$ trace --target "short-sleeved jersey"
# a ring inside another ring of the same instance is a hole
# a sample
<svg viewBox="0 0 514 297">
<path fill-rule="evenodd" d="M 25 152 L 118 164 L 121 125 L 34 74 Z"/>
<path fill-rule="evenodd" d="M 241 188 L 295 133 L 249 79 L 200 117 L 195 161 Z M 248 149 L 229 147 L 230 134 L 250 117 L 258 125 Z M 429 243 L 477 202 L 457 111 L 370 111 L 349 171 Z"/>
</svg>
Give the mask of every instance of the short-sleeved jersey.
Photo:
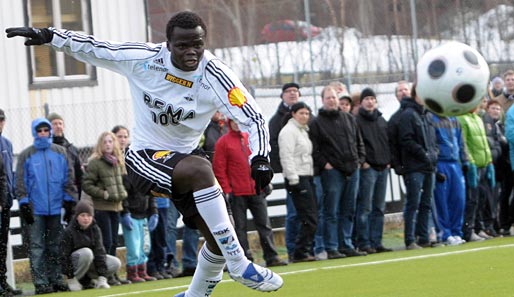
<svg viewBox="0 0 514 297">
<path fill-rule="evenodd" d="M 92 36 L 72 31 L 54 29 L 54 36 L 51 44 L 54 49 L 64 52 L 83 62 L 114 71 L 125 76 L 128 80 L 131 91 L 134 114 L 134 124 L 131 148 L 135 150 L 147 149 L 160 150 L 170 150 L 188 154 L 197 147 L 201 137 L 213 114 L 218 110 L 239 123 L 240 129 L 250 134 L 251 158 L 256 155 L 268 157 L 269 151 L 269 133 L 259 107 L 253 98 L 230 68 L 218 59 L 206 49 L 196 71 L 185 72 L 173 66 L 171 60 L 171 53 L 167 48 L 165 43 L 156 44 L 131 42 L 121 43 L 97 40 Z"/>
</svg>

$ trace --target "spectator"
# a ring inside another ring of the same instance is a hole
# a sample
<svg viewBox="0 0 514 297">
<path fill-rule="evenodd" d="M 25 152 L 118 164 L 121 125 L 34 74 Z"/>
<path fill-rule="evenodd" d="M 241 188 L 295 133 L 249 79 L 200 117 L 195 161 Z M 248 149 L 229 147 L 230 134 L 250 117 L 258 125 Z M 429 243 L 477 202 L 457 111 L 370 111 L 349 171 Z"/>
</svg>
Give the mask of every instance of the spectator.
<svg viewBox="0 0 514 297">
<path fill-rule="evenodd" d="M 510 162 L 511 168 L 511 172 L 514 172 L 514 162 L 511 161 L 514 160 L 514 108 L 506 112 L 505 131 L 505 135 L 508 142 Z M 508 229 L 512 230 L 512 224 L 514 223 L 512 219 L 512 212 L 510 218 L 506 223 L 504 220 L 504 234 L 507 235 Z M 511 202 L 510 207 L 512 210 L 514 202 Z M 514 232 L 508 232 L 509 235 L 514 235 Z"/>
<path fill-rule="evenodd" d="M 486 112 L 482 117 L 491 154 L 492 161 L 495 169 L 496 185 L 493 189 L 492 187 L 490 194 L 486 198 L 485 208 L 483 213 L 484 217 L 485 231 L 489 236 L 495 237 L 499 236 L 496 230 L 499 230 L 498 211 L 500 190 L 504 174 L 504 163 L 508 163 L 509 159 L 507 155 L 502 159 L 502 148 L 508 145 L 503 133 L 501 119 L 503 111 L 498 101 L 493 99 L 488 101 L 486 108 L 485 107 Z"/>
<path fill-rule="evenodd" d="M 356 118 L 358 127 L 363 138 L 366 154 L 366 158 L 360 169 L 360 177 L 359 190 L 356 208 L 356 244 L 359 250 L 371 254 L 378 252 L 387 252 L 392 250 L 383 246 L 382 239 L 384 223 L 385 201 L 389 171 L 390 155 L 387 132 L 387 124 L 381 113 L 378 109 L 378 104 L 376 96 L 373 90 L 369 88 L 365 88 L 361 93 L 360 97 L 361 105 L 359 112 Z"/>
<path fill-rule="evenodd" d="M 493 98 L 500 96 L 503 92 L 504 84 L 504 82 L 502 78 L 498 76 L 495 76 L 491 81 L 491 92 L 493 96 Z"/>
<path fill-rule="evenodd" d="M 280 156 L 278 142 L 278 135 L 284 124 L 284 118 L 290 111 L 291 106 L 296 103 L 297 103 L 301 95 L 300 91 L 300 87 L 297 83 L 291 82 L 292 83 L 287 83 L 282 86 L 282 92 L 280 96 L 282 100 L 278 107 L 276 112 L 272 117 L 269 122 L 270 144 L 271 148 L 270 155 L 270 163 L 275 173 L 279 173 L 283 171 L 280 162 Z M 285 222 L 285 236 L 286 246 L 289 258 L 292 259 L 293 257 L 296 239 L 299 231 L 299 224 L 296 211 L 291 195 L 287 194 L 286 199 L 286 208 L 287 210 Z"/>
<path fill-rule="evenodd" d="M 500 102 L 501 105 L 505 113 L 507 113 L 509 109 L 512 105 L 514 102 L 514 70 L 510 69 L 503 74 L 504 86 L 503 92 L 495 98 L 494 99 Z"/>
<path fill-rule="evenodd" d="M 78 291 L 86 288 L 93 287 L 91 280 L 96 278 L 96 284 L 94 285 L 97 289 L 106 288 L 111 288 L 107 282 L 107 277 L 117 272 L 121 265 L 121 261 L 116 257 L 107 255 L 102 240 L 101 231 L 94 218 L 94 211 L 92 206 L 89 201 L 83 200 L 78 203 L 75 210 L 76 215 L 69 225 L 64 231 L 61 243 L 62 253 L 62 267 L 63 273 L 67 276 L 69 288 L 73 291 Z"/>
<path fill-rule="evenodd" d="M 154 231 L 158 223 L 159 218 L 155 198 L 147 194 L 141 193 L 128 179 L 124 179 L 124 183 L 127 194 L 127 199 L 123 200 L 123 208 L 121 220 L 126 250 L 127 279 L 134 283 L 146 281 L 153 281 L 157 278 L 147 275 L 147 264 L 148 258 L 147 256 L 150 252 L 151 245 L 150 232 Z"/>
<path fill-rule="evenodd" d="M 346 87 L 346 85 L 341 82 L 337 80 L 333 81 L 332 80 L 329 84 L 329 86 L 333 87 L 336 90 L 337 94 L 348 93 L 348 91 Z"/>
<path fill-rule="evenodd" d="M 247 225 L 247 210 L 249 209 L 252 214 L 256 229 L 259 235 L 260 241 L 267 267 L 286 265 L 288 264 L 280 259 L 274 243 L 274 237 L 267 211 L 267 202 L 264 193 L 256 194 L 255 183 L 251 177 L 251 170 L 248 160 L 251 153 L 249 147 L 247 134 L 240 131 L 237 123 L 229 119 L 228 122 L 229 128 L 229 132 L 220 138 L 216 144 L 213 165 L 215 175 L 225 195 L 229 196 L 230 206 L 232 210 L 235 226 L 236 233 L 242 247 L 247 258 L 253 261 L 253 256 L 248 244 L 247 234 L 248 230 Z"/>
<path fill-rule="evenodd" d="M 465 241 L 478 241 L 490 238 L 485 231 L 485 227 L 482 219 L 483 211 L 487 195 L 490 195 L 490 189 L 495 187 L 495 173 L 490 150 L 487 140 L 485 128 L 482 120 L 476 113 L 477 109 L 468 113 L 457 117 L 461 125 L 464 138 L 468 150 L 469 168 L 465 168 L 466 174 L 466 202 L 463 231 Z"/>
<path fill-rule="evenodd" d="M 395 89 L 395 94 L 397 99 L 400 104 L 399 108 L 390 118 L 388 122 L 388 131 L 389 147 L 391 154 L 391 166 L 394 170 L 397 175 L 401 175 L 404 173 L 404 169 L 401 163 L 401 150 L 399 150 L 400 146 L 398 142 L 399 140 L 399 122 L 401 114 L 404 110 L 402 107 L 401 102 L 404 97 L 410 98 L 411 94 L 408 82 L 404 81 L 399 81 Z"/>
<path fill-rule="evenodd" d="M 32 123 L 32 132 L 34 139 L 34 144 L 22 151 L 18 158 L 16 173 L 16 194 L 19 200 L 20 213 L 24 226 L 28 231 L 30 245 L 29 254 L 32 276 L 36 294 L 44 294 L 61 291 L 70 291 L 61 272 L 60 257 L 60 245 L 63 229 L 61 223 L 61 207 L 65 208 L 64 220 L 70 222 L 77 195 L 72 176 L 73 171 L 67 157 L 66 150 L 62 147 L 52 143 L 52 131 L 50 122 L 43 118 L 37 118 Z"/>
<path fill-rule="evenodd" d="M 464 218 L 465 200 L 465 180 L 462 167 L 469 167 L 469 163 L 461 128 L 459 123 L 455 117 L 441 117 L 431 113 L 427 115 L 434 126 L 439 150 L 436 173 L 436 181 L 434 195 L 435 209 L 433 207 L 436 226 L 442 241 L 449 245 L 459 245 L 464 243 L 462 229 L 462 223 Z"/>
<path fill-rule="evenodd" d="M 21 289 L 16 289 L 7 282 L 7 267 L 6 263 L 7 259 L 7 253 L 11 213 L 10 209 L 13 205 L 13 201 L 16 197 L 15 192 L 15 176 L 13 168 L 13 147 L 11 142 L 2 134 L 6 123 L 6 116 L 4 111 L 0 109 L 0 156 L 3 160 L 4 169 L 6 181 L 6 195 L 5 204 L 2 204 L 0 215 L 0 294 L 11 295 L 20 295 L 23 293 Z"/>
<path fill-rule="evenodd" d="M 308 126 L 311 110 L 309 106 L 303 102 L 298 102 L 291 107 L 291 117 L 279 134 L 280 159 L 282 167 L 287 191 L 292 196 L 298 219 L 300 223 L 300 230 L 296 239 L 296 244 L 294 253 L 293 262 L 302 262 L 315 260 L 315 256 L 311 255 L 311 250 L 316 230 L 318 214 L 313 179 L 312 143 L 309 138 L 308 131 Z"/>
<path fill-rule="evenodd" d="M 412 97 L 403 97 L 401 100 L 401 107 L 402 111 L 399 116 L 398 127 L 398 138 L 396 150 L 399 150 L 401 158 L 400 162 L 403 169 L 403 177 L 406 188 L 406 194 L 404 212 L 404 239 L 406 248 L 410 250 L 417 249 L 431 245 L 429 237 L 429 222 L 431 215 L 431 208 L 435 179 L 434 173 L 436 166 L 438 150 L 436 141 L 434 128 L 429 123 L 425 115 L 426 111 L 421 100 L 415 95 L 414 86 L 411 92 Z"/>
<path fill-rule="evenodd" d="M 55 113 L 50 113 L 46 118 L 51 122 L 53 133 L 53 143 L 63 146 L 66 150 L 69 159 L 72 165 L 74 172 L 74 183 L 77 189 L 78 196 L 80 200 L 80 198 L 82 187 L 83 172 L 82 165 L 77 148 L 65 138 L 64 133 L 64 127 L 65 127 L 63 118 L 59 114 Z"/>
<path fill-rule="evenodd" d="M 350 111 L 353 116 L 357 116 L 361 105 L 360 96 L 361 93 L 359 92 L 355 92 L 351 94 L 351 111 Z"/>
<path fill-rule="evenodd" d="M 319 110 L 318 117 L 313 120 L 310 125 L 310 135 L 313 145 L 313 153 L 315 172 L 320 172 L 324 197 L 324 203 L 321 207 L 325 221 L 325 246 L 329 260 L 346 256 L 361 256 L 367 254 L 355 250 L 352 241 L 352 236 L 359 179 L 359 168 L 365 159 L 365 153 L 363 140 L 354 117 L 350 114 L 342 112 L 338 107 L 338 99 L 336 91 L 332 87 L 326 86 L 321 93 L 323 107 Z"/>
<path fill-rule="evenodd" d="M 116 252 L 120 219 L 119 215 L 123 208 L 122 201 L 127 198 L 127 192 L 123 183 L 123 175 L 126 173 L 124 159 L 119 144 L 115 135 L 111 132 L 103 132 L 100 136 L 89 160 L 83 183 L 83 191 L 91 197 L 95 213 L 95 218 L 101 230 L 103 242 L 107 254 L 116 257 Z M 114 275 L 108 279 L 110 285 L 119 285 L 120 281 Z"/>
<path fill-rule="evenodd" d="M 351 96 L 347 93 L 340 93 L 338 94 L 339 100 L 339 108 L 344 112 L 350 113 L 352 109 L 352 100 Z"/>
<path fill-rule="evenodd" d="M 166 259 L 166 246 L 167 240 L 166 231 L 168 212 L 170 201 L 168 198 L 163 198 L 157 197 L 155 198 L 158 214 L 158 222 L 156 228 L 150 233 L 151 243 L 150 253 L 148 257 L 147 268 L 147 274 L 159 280 L 172 278 L 172 275 L 168 274 L 165 269 Z"/>
<path fill-rule="evenodd" d="M 167 272 L 174 277 L 180 277 L 191 276 L 195 273 L 197 265 L 197 257 L 200 235 L 198 230 L 191 228 L 184 224 L 182 235 L 182 271 L 180 271 L 177 257 L 176 244 L 178 232 L 177 226 L 177 222 L 180 217 L 180 213 L 172 202 L 170 204 L 168 211 L 168 223 L 166 227 L 167 239 L 166 246 L 167 244 Z"/>
<path fill-rule="evenodd" d="M 224 116 L 221 112 L 217 111 L 214 115 L 213 115 L 209 124 L 204 132 L 204 136 L 205 138 L 203 143 L 202 148 L 207 155 L 210 161 L 212 162 L 214 154 L 214 150 L 216 142 L 222 135 L 226 134 L 228 130 L 226 125 L 226 121 Z"/>
</svg>

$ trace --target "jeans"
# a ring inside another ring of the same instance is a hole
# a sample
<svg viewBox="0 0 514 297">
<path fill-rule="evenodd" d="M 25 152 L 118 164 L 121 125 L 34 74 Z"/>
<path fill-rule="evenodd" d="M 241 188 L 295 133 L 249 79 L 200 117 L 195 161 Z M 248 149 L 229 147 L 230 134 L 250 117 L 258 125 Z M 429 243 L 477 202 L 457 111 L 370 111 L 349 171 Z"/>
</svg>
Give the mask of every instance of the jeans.
<svg viewBox="0 0 514 297">
<path fill-rule="evenodd" d="M 131 218 L 132 224 L 132 231 L 123 225 L 123 235 L 125 243 L 126 249 L 126 266 L 133 266 L 143 264 L 147 262 L 148 258 L 145 252 L 145 228 L 147 228 L 147 218 L 139 219 Z"/>
<path fill-rule="evenodd" d="M 297 216 L 296 207 L 295 209 L 292 196 L 287 192 L 286 199 L 286 209 L 287 211 L 285 221 L 285 237 L 287 252 L 290 258 L 292 258 L 294 254 L 294 250 L 296 245 L 295 243 L 298 235 L 299 229 L 299 224 Z"/>
<path fill-rule="evenodd" d="M 322 185 L 321 180 L 321 176 L 317 175 L 319 176 L 314 176 L 315 193 L 317 202 L 318 218 L 317 229 L 315 234 L 314 243 L 314 254 L 319 254 L 325 251 L 324 236 L 324 227 L 325 225 L 323 212 L 322 207 L 324 204 L 324 197 Z"/>
<path fill-rule="evenodd" d="M 389 170 L 387 168 L 380 171 L 370 168 L 364 169 L 360 169 L 360 175 L 359 190 L 356 209 L 356 245 L 360 248 L 376 248 L 382 246 L 382 239 L 384 222 L 385 200 Z"/>
<path fill-rule="evenodd" d="M 275 246 L 273 233 L 267 211 L 267 203 L 266 199 L 263 195 L 243 196 L 238 196 L 230 195 L 230 205 L 232 210 L 235 226 L 235 230 L 238 238 L 247 258 L 251 260 L 253 259 L 249 246 L 247 235 L 248 230 L 247 225 L 247 210 L 250 210 L 253 217 L 254 224 L 259 236 L 261 248 L 263 249 L 263 257 L 268 264 L 278 257 L 278 253 Z"/>
<path fill-rule="evenodd" d="M 119 212 L 109 211 L 95 210 L 95 219 L 97 223 L 101 230 L 103 243 L 106 251 L 108 255 L 116 256 L 116 251 L 118 240 L 118 236 L 120 220 Z"/>
<path fill-rule="evenodd" d="M 155 229 L 150 233 L 151 239 L 151 248 L 147 265 L 147 271 L 152 273 L 158 271 L 164 271 L 164 267 L 166 259 L 166 246 L 167 240 L 166 233 L 167 219 L 168 208 L 158 208 L 159 216 L 159 220 L 157 225 Z"/>
<path fill-rule="evenodd" d="M 357 170 L 350 176 L 346 176 L 340 171 L 335 168 L 330 170 L 323 170 L 321 174 L 322 185 L 324 194 L 324 202 L 323 209 L 325 221 L 325 247 L 327 251 L 333 251 L 339 249 L 353 249 L 352 239 L 353 225 L 355 213 L 355 206 L 359 180 L 359 170 Z"/>
<path fill-rule="evenodd" d="M 196 268 L 197 264 L 197 255 L 199 239 L 199 231 L 185 226 L 183 227 L 183 231 L 182 258 L 182 268 Z M 173 203 L 170 203 L 170 206 L 168 210 L 167 239 L 167 253 L 172 254 L 176 256 L 176 243 L 178 230 L 177 229 L 177 222 L 180 216 L 180 214 Z M 175 257 L 173 261 L 174 267 L 178 267 L 178 262 Z"/>
<path fill-rule="evenodd" d="M 463 232 L 464 238 L 469 241 L 472 232 L 477 231 L 477 232 L 484 229 L 483 223 L 478 213 L 479 209 L 484 206 L 485 200 L 485 196 L 480 192 L 482 187 L 486 186 L 487 181 L 485 177 L 486 172 L 485 168 L 478 168 L 477 170 L 478 180 L 479 178 L 478 186 L 475 188 L 466 187 L 466 202 L 465 207 Z"/>
<path fill-rule="evenodd" d="M 293 201 L 297 212 L 297 216 L 300 223 L 300 229 L 296 241 L 296 245 L 294 255 L 294 259 L 302 259 L 308 256 L 311 252 L 313 241 L 317 227 L 317 207 L 316 198 L 314 192 L 314 185 L 312 176 L 299 176 L 299 183 L 294 189 L 289 189 L 289 184 L 287 179 L 285 179 L 286 184 L 286 188 L 293 198 Z"/>
<path fill-rule="evenodd" d="M 65 283 L 61 270 L 61 241 L 63 230 L 61 223 L 61 215 L 49 216 L 34 215 L 35 223 L 28 225 L 30 236 L 30 245 L 29 256 L 33 282 L 34 286 L 45 286 L 60 285 Z"/>
<path fill-rule="evenodd" d="M 406 188 L 406 196 L 404 208 L 404 239 L 406 246 L 407 246 L 416 241 L 416 236 L 418 236 L 418 242 L 421 244 L 429 243 L 428 225 L 431 209 L 431 202 L 433 195 L 435 181 L 435 177 L 434 173 L 411 172 L 413 173 L 407 173 L 403 176 Z"/>
</svg>

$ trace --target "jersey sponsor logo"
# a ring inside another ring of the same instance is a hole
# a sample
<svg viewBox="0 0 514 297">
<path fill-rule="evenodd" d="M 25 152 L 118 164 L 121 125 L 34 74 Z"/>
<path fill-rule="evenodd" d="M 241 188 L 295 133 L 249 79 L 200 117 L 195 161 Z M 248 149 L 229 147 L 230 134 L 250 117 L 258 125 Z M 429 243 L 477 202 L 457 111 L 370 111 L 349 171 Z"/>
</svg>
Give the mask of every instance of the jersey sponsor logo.
<svg viewBox="0 0 514 297">
<path fill-rule="evenodd" d="M 232 106 L 236 106 L 240 108 L 247 102 L 247 99 L 241 90 L 237 87 L 233 87 L 228 93 L 228 97 L 229 101 Z"/>
<path fill-rule="evenodd" d="M 143 67 L 145 71 L 149 71 L 149 70 L 161 72 L 166 72 L 169 70 L 165 67 L 158 66 L 156 65 L 150 64 L 147 62 L 143 64 Z"/>
<path fill-rule="evenodd" d="M 190 88 L 192 88 L 193 84 L 193 82 L 188 80 L 177 77 L 169 73 L 167 73 L 164 79 L 173 83 L 178 84 L 185 87 Z"/>
<path fill-rule="evenodd" d="M 158 160 L 162 162 L 165 162 L 173 157 L 175 153 L 174 153 L 171 151 L 157 151 L 152 155 L 152 159 L 156 161 Z"/>
<path fill-rule="evenodd" d="M 186 110 L 181 107 L 175 107 L 170 103 L 167 104 L 164 100 L 157 98 L 153 98 L 148 94 L 144 93 L 143 99 L 145 104 L 150 108 L 150 112 L 152 117 L 152 121 L 157 124 L 164 126 L 173 125 L 179 125 L 181 121 L 195 118 L 196 114 L 194 110 Z"/>
</svg>

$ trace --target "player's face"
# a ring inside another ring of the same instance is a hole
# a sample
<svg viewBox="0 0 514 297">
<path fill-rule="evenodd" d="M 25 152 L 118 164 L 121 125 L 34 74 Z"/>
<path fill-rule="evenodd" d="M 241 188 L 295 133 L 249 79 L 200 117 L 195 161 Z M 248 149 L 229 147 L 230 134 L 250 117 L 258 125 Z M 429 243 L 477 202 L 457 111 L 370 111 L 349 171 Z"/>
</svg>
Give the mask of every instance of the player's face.
<svg viewBox="0 0 514 297">
<path fill-rule="evenodd" d="M 176 27 L 173 30 L 169 40 L 167 42 L 168 49 L 171 53 L 173 65 L 179 69 L 185 71 L 192 71 L 196 70 L 203 55 L 204 51 L 204 47 L 205 31 L 198 25 L 195 29 L 187 29 Z"/>
</svg>

